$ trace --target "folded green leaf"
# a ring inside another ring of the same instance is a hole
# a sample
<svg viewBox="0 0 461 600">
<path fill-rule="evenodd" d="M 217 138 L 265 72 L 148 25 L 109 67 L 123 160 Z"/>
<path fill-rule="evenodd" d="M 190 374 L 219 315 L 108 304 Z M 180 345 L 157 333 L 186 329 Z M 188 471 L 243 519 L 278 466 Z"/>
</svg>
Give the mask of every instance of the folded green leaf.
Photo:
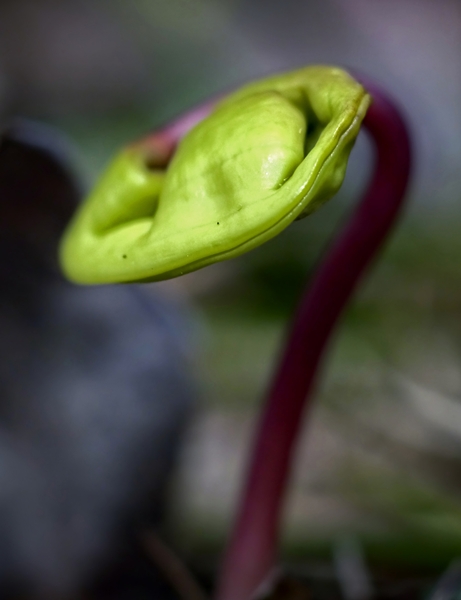
<svg viewBox="0 0 461 600">
<path fill-rule="evenodd" d="M 80 283 L 98 283 L 159 280 L 177 276 L 225 259 L 237 256 L 274 237 L 295 219 L 309 214 L 335 193 L 342 183 L 350 151 L 370 101 L 368 94 L 349 74 L 339 68 L 315 66 L 276 76 L 245 86 L 216 105 L 210 115 L 192 129 L 181 141 L 167 169 L 156 169 L 151 166 L 142 145 L 129 148 L 116 158 L 74 219 L 64 238 L 61 250 L 63 268 L 69 278 Z"/>
</svg>

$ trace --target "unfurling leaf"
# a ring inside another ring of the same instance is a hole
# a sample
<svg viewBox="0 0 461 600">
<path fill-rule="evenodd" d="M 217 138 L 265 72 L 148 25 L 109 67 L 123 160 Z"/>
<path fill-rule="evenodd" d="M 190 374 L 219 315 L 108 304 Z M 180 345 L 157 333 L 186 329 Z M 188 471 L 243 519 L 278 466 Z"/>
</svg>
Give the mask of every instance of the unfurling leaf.
<svg viewBox="0 0 461 600">
<path fill-rule="evenodd" d="M 69 278 L 82 283 L 99 283 L 160 280 L 177 276 L 225 259 L 235 257 L 258 246 L 278 234 L 295 219 L 309 214 L 335 193 L 342 183 L 349 154 L 370 101 L 367 92 L 345 71 L 332 67 L 315 66 L 276 76 L 247 85 L 219 102 L 208 116 L 184 136 L 166 169 L 152 166 L 147 147 L 142 144 L 128 148 L 116 158 L 74 219 L 63 241 L 61 254 L 63 267 Z"/>
</svg>

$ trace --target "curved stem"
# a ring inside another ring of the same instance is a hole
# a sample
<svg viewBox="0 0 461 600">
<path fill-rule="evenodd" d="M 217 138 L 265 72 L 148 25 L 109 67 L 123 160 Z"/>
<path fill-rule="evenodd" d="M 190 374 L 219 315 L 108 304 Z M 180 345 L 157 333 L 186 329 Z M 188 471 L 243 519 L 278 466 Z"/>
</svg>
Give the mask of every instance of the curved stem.
<svg viewBox="0 0 461 600">
<path fill-rule="evenodd" d="M 304 408 L 311 403 L 313 386 L 321 358 L 331 333 L 346 303 L 364 271 L 388 234 L 399 212 L 407 186 L 410 170 L 410 141 L 404 121 L 391 101 L 379 91 L 367 86 L 373 97 L 373 102 L 364 120 L 364 125 L 375 143 L 377 156 L 374 174 L 365 197 L 332 247 L 303 297 L 297 313 L 260 422 L 247 481 L 234 529 L 223 565 L 217 593 L 218 600 L 248 600 L 275 565 L 279 534 L 280 516 L 290 470 L 295 442 L 299 431 Z"/>
</svg>

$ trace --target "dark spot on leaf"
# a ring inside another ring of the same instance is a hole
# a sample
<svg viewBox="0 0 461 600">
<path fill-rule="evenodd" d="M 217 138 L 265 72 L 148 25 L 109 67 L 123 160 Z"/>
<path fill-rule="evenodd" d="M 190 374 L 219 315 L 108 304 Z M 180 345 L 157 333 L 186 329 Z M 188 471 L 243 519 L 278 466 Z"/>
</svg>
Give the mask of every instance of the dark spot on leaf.
<svg viewBox="0 0 461 600">
<path fill-rule="evenodd" d="M 123 256 L 123 259 L 126 259 L 127 257 L 127 256 L 125 253 Z"/>
<path fill-rule="evenodd" d="M 221 223 L 217 222 L 217 226 L 218 225 Z"/>
</svg>

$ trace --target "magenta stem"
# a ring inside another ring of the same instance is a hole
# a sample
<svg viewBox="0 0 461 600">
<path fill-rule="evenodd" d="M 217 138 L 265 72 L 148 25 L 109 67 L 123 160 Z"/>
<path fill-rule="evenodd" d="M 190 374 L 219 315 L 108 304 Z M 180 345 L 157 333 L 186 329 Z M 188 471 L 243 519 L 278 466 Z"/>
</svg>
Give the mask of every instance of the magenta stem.
<svg viewBox="0 0 461 600">
<path fill-rule="evenodd" d="M 177 145 L 188 132 L 211 112 L 218 99 L 213 99 L 188 111 L 163 127 L 135 142 L 131 147 L 141 148 L 146 154 L 146 160 L 151 167 L 156 168 L 165 168 L 170 161 L 176 149 Z"/>
<path fill-rule="evenodd" d="M 404 122 L 395 106 L 385 95 L 366 85 L 373 97 L 373 102 L 364 120 L 364 125 L 375 143 L 377 156 L 373 178 L 363 200 L 328 253 L 303 297 L 294 321 L 259 424 L 248 476 L 239 510 L 222 569 L 216 596 L 217 600 L 248 600 L 270 573 L 276 564 L 281 512 L 294 451 L 305 407 L 311 404 L 312 392 L 320 360 L 336 322 L 361 276 L 388 234 L 399 212 L 408 183 L 411 163 L 409 136 Z"/>
</svg>

